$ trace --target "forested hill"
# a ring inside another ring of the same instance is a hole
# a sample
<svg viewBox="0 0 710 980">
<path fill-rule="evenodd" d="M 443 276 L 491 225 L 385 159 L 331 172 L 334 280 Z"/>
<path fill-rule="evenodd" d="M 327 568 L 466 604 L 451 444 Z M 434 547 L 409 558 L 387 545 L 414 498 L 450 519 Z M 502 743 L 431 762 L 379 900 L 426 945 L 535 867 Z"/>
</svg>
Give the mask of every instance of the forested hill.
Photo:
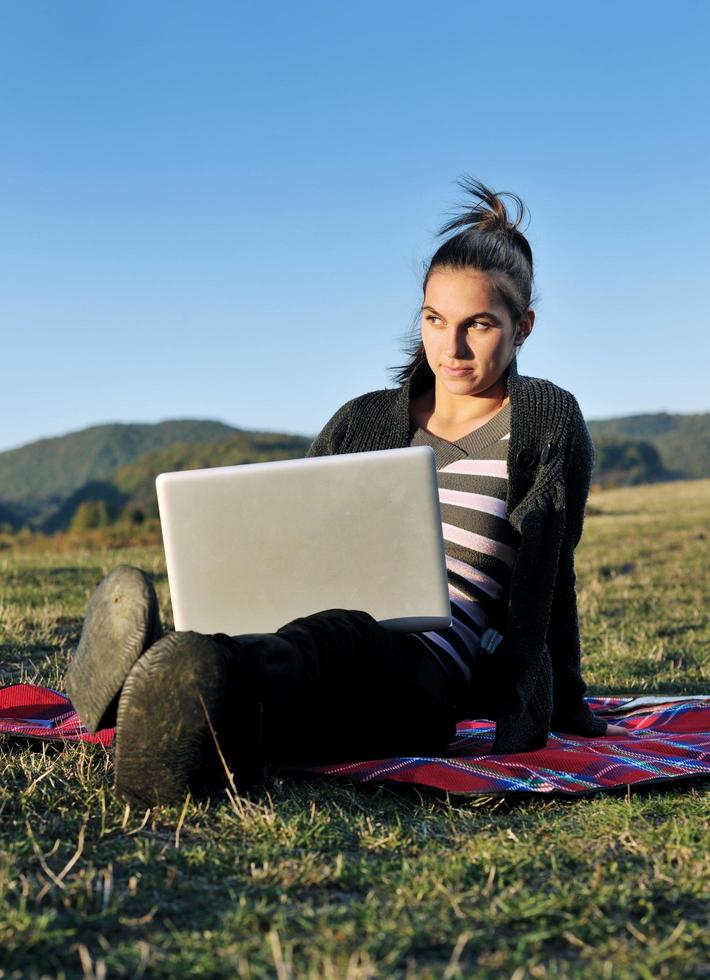
<svg viewBox="0 0 710 980">
<path fill-rule="evenodd" d="M 117 424 L 96 426 L 60 437 L 43 440 L 0 454 L 0 527 L 24 527 L 51 532 L 72 527 L 96 527 L 122 520 L 140 522 L 158 515 L 153 481 L 159 472 L 303 457 L 310 443 L 310 436 L 244 431 L 216 421 L 178 420 L 153 424 Z M 676 415 L 662 413 L 588 422 L 596 446 L 595 484 L 602 486 L 638 484 L 664 480 L 710 477 L 710 415 Z"/>
<path fill-rule="evenodd" d="M 299 435 L 253 432 L 238 429 L 217 421 L 178 420 L 153 424 L 114 424 L 97 426 L 56 438 L 44 439 L 0 454 L 0 525 L 23 526 L 50 531 L 59 530 L 70 526 L 80 507 L 93 503 L 100 504 L 99 519 L 111 521 L 129 512 L 151 516 L 157 513 L 154 492 L 155 475 L 163 471 L 262 461 L 303 456 L 311 440 Z"/>
<path fill-rule="evenodd" d="M 624 443 L 645 444 L 656 450 L 664 472 L 668 474 L 668 478 L 710 478 L 710 413 L 686 414 L 655 413 L 600 420 L 589 420 L 588 425 L 598 451 L 605 446 Z"/>
<path fill-rule="evenodd" d="M 53 495 L 63 497 L 89 481 L 109 478 L 121 467 L 147 452 L 154 451 L 176 443 L 199 444 L 223 439 L 239 430 L 217 421 L 174 420 L 153 424 L 113 424 L 99 425 L 58 437 L 42 439 L 16 449 L 0 453 L 0 500 L 26 500 L 30 503 Z"/>
</svg>

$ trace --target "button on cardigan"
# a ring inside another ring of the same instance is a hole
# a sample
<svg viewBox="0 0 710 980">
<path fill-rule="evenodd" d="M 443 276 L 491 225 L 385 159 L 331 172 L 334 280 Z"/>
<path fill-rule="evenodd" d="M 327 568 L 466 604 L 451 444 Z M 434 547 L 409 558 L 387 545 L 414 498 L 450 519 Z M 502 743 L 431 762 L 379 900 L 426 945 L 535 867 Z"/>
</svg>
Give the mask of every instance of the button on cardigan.
<svg viewBox="0 0 710 980">
<path fill-rule="evenodd" d="M 498 754 L 531 751 L 544 746 L 551 729 L 587 736 L 603 735 L 608 723 L 591 712 L 583 698 L 587 688 L 581 676 L 579 631 L 575 587 L 574 552 L 581 536 L 594 456 L 593 445 L 577 401 L 571 393 L 546 380 L 519 375 L 515 358 L 505 376 L 511 411 L 506 512 L 513 527 L 520 533 L 520 542 L 512 572 L 508 604 L 502 622 L 491 625 L 504 635 L 495 655 L 504 659 L 496 718 L 496 734 L 492 752 Z M 426 362 L 422 362 L 403 386 L 366 393 L 343 404 L 316 437 L 306 455 L 312 456 L 403 448 L 410 444 L 410 401 L 434 385 L 434 376 Z"/>
</svg>

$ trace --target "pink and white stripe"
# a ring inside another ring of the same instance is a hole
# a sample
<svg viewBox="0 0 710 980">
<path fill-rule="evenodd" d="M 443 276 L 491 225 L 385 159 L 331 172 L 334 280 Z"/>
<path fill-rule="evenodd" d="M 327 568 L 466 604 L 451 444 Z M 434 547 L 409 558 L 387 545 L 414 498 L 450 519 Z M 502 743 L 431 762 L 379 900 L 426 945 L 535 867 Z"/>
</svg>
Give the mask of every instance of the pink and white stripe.
<svg viewBox="0 0 710 980">
<path fill-rule="evenodd" d="M 442 521 L 443 538 L 446 540 L 486 555 L 495 557 L 511 567 L 514 563 L 516 555 L 516 550 L 506 545 L 473 532 L 467 531 Z"/>
<path fill-rule="evenodd" d="M 487 476 L 507 479 L 508 473 L 507 460 L 463 459 L 443 467 L 439 472 L 467 475 Z"/>
<path fill-rule="evenodd" d="M 489 621 L 488 616 L 480 604 L 469 598 L 455 586 L 449 583 L 449 595 L 452 606 L 458 607 L 473 621 L 484 630 L 487 626 Z"/>
<path fill-rule="evenodd" d="M 487 513 L 504 519 L 506 515 L 506 508 L 505 501 L 495 497 L 476 493 L 439 488 L 439 501 L 443 503 Z"/>
<path fill-rule="evenodd" d="M 452 657 L 462 670 L 467 680 L 471 681 L 471 671 L 458 652 L 452 645 L 439 634 L 435 632 L 426 632 L 421 634 L 415 634 L 421 637 L 425 637 Z"/>
<path fill-rule="evenodd" d="M 478 633 L 452 616 L 452 628 L 456 633 L 464 642 L 469 651 L 474 652 L 479 648 L 481 639 Z"/>
<path fill-rule="evenodd" d="M 454 558 L 447 555 L 445 556 L 446 566 L 448 570 L 456 574 L 461 578 L 475 585 L 496 601 L 502 595 L 502 587 L 499 582 L 467 563 Z"/>
</svg>

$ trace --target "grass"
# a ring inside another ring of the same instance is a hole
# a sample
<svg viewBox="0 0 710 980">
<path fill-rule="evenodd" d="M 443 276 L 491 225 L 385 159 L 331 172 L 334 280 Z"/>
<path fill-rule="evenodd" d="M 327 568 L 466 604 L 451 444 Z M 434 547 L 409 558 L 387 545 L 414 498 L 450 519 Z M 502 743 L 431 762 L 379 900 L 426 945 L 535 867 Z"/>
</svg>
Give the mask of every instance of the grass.
<svg viewBox="0 0 710 980">
<path fill-rule="evenodd" d="M 473 798 L 468 800 L 383 787 L 360 787 L 323 780 L 277 780 L 268 796 L 256 801 L 224 798 L 138 813 L 128 810 L 111 795 L 111 755 L 101 747 L 30 744 L 0 739 L 0 977 L 348 977 L 655 978 L 708 977 L 710 856 L 707 781 L 696 781 L 576 800 Z M 710 513 L 710 480 L 594 493 L 577 564 L 586 676 L 592 693 L 709 692 L 706 542 Z M 107 549 L 95 537 L 85 546 L 52 550 L 51 542 L 22 542 L 0 551 L 0 684 L 28 681 L 59 688 L 64 668 L 79 635 L 85 602 L 101 577 L 120 561 L 140 565 L 154 576 L 163 611 L 170 610 L 161 549 L 154 547 Z"/>
</svg>

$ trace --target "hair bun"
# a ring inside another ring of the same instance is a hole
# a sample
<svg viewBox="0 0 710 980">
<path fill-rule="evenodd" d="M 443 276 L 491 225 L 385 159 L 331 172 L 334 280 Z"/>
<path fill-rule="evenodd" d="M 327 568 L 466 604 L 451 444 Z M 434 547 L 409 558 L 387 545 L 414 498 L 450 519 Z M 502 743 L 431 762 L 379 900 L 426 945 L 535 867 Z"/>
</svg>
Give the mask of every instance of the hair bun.
<svg viewBox="0 0 710 980">
<path fill-rule="evenodd" d="M 456 181 L 464 191 L 478 200 L 473 206 L 465 204 L 461 205 L 461 210 L 439 230 L 438 234 L 442 236 L 457 229 L 472 229 L 494 234 L 522 236 L 518 228 L 526 214 L 526 208 L 520 196 L 510 192 L 495 192 L 480 181 L 469 176 L 463 176 Z M 515 206 L 516 213 L 512 219 L 502 198 L 509 197 Z"/>
</svg>

